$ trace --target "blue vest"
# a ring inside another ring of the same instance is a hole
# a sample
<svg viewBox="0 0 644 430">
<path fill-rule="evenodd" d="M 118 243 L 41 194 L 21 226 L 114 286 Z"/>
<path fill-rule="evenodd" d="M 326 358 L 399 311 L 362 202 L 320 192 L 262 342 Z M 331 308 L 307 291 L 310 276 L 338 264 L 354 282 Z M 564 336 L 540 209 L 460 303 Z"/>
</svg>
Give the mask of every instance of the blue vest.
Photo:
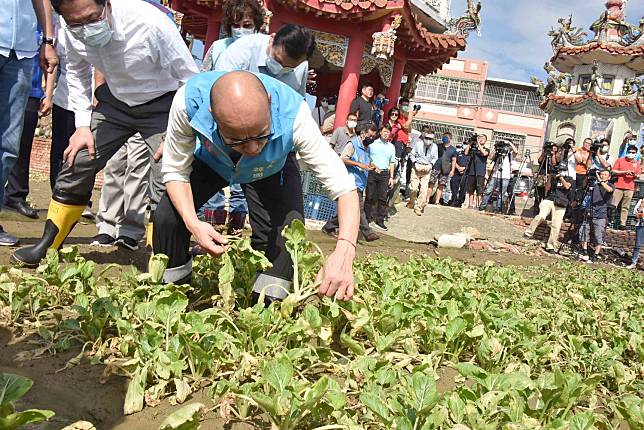
<svg viewBox="0 0 644 430">
<path fill-rule="evenodd" d="M 367 150 L 360 141 L 357 136 L 351 140 L 354 150 L 352 157 L 350 158 L 352 161 L 364 164 L 370 164 L 370 158 Z M 354 176 L 355 183 L 358 190 L 362 191 L 366 188 L 368 175 L 367 171 L 356 166 L 347 166 L 347 171 Z"/>
<path fill-rule="evenodd" d="M 262 74 L 255 74 L 260 80 L 271 97 L 271 137 L 258 156 L 252 157 L 242 156 L 235 167 L 229 155 L 229 150 L 221 140 L 217 131 L 217 126 L 209 110 L 211 88 L 218 78 L 227 72 L 205 72 L 195 76 L 186 83 L 185 96 L 187 116 L 196 136 L 196 146 L 194 155 L 230 183 L 250 183 L 271 176 L 281 171 L 289 153 L 294 150 L 293 137 L 293 126 L 302 102 L 302 96 L 288 86 L 273 78 Z"/>
</svg>

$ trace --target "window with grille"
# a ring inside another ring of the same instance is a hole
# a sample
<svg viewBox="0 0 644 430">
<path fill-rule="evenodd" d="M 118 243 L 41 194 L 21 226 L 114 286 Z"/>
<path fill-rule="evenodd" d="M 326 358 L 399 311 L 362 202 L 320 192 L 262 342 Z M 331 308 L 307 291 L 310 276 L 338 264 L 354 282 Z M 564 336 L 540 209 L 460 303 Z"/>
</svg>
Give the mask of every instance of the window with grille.
<svg viewBox="0 0 644 430">
<path fill-rule="evenodd" d="M 497 131 L 493 131 L 492 138 L 493 143 L 500 140 L 511 141 L 516 147 L 519 154 L 523 154 L 524 152 L 526 137 L 525 135 L 521 135 L 510 133 Z"/>
<path fill-rule="evenodd" d="M 531 91 L 509 88 L 492 84 L 487 84 L 484 91 L 483 102 L 483 107 L 503 111 L 512 112 L 543 117 L 545 115 L 539 106 L 540 101 L 535 90 Z"/>
<path fill-rule="evenodd" d="M 469 138 L 470 135 L 474 133 L 474 129 L 470 127 L 465 127 L 456 125 L 423 120 L 419 120 L 415 119 L 413 122 L 412 127 L 420 132 L 422 126 L 426 125 L 430 127 L 431 131 L 435 134 L 437 139 L 439 139 L 443 133 L 449 131 L 452 135 L 452 143 L 458 143 L 463 142 L 464 139 Z"/>
<path fill-rule="evenodd" d="M 414 98 L 453 102 L 461 104 L 477 105 L 481 88 L 481 82 L 462 80 L 431 75 L 422 77 L 418 82 Z"/>
<path fill-rule="evenodd" d="M 604 95 L 611 95 L 613 91 L 613 89 L 615 77 L 611 75 L 606 75 L 602 77 L 601 94 Z"/>
<path fill-rule="evenodd" d="M 591 75 L 580 75 L 578 80 L 577 93 L 580 94 L 586 92 L 590 83 L 591 79 Z"/>
</svg>

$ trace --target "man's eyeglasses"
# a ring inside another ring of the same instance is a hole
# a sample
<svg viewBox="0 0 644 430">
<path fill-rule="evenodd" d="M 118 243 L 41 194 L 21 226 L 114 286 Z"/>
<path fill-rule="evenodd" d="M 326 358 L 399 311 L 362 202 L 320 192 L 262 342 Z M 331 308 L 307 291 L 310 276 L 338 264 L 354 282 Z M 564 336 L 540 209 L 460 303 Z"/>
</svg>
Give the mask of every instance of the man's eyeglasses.
<svg viewBox="0 0 644 430">
<path fill-rule="evenodd" d="M 239 146 L 252 141 L 256 141 L 262 144 L 266 144 L 270 139 L 274 133 L 271 133 L 264 135 L 250 137 L 242 139 L 229 139 L 225 137 L 220 133 L 219 129 L 216 130 L 221 140 L 226 146 L 233 147 Z"/>
<path fill-rule="evenodd" d="M 79 29 L 85 25 L 99 22 L 105 19 L 106 15 L 107 5 L 108 3 L 106 2 L 101 13 L 98 17 L 92 17 L 88 18 L 85 22 L 79 23 L 67 23 L 67 27 L 73 30 L 75 29 Z"/>
</svg>

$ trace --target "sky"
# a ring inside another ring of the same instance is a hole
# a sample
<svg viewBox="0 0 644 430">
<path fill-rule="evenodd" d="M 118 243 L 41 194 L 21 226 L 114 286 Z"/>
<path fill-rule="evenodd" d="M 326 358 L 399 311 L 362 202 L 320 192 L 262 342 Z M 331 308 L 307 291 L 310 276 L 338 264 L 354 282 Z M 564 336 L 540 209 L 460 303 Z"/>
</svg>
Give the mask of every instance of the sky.
<svg viewBox="0 0 644 430">
<path fill-rule="evenodd" d="M 547 33 L 552 27 L 558 28 L 557 18 L 573 14 L 573 26 L 582 28 L 592 36 L 589 26 L 605 11 L 605 0 L 482 0 L 482 13 L 481 38 L 475 33 L 470 33 L 466 50 L 457 56 L 461 59 L 481 59 L 489 62 L 489 77 L 523 81 L 529 81 L 532 74 L 545 81 L 546 74 L 543 68 L 544 63 L 552 57 L 553 53 Z M 626 21 L 639 26 L 639 20 L 644 14 L 644 0 L 629 0 L 626 5 Z M 452 0 L 451 13 L 453 17 L 462 16 L 466 8 L 466 0 Z"/>
</svg>

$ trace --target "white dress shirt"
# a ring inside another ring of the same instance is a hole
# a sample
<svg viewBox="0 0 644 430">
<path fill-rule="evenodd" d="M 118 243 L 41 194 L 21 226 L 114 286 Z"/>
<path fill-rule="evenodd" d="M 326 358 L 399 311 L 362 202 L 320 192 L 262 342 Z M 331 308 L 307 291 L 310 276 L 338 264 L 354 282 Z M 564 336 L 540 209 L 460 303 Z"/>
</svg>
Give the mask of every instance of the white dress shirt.
<svg viewBox="0 0 644 430">
<path fill-rule="evenodd" d="M 57 30 L 57 36 L 56 51 L 58 55 L 59 61 L 57 73 L 57 77 L 56 86 L 53 93 L 52 103 L 66 110 L 70 110 L 69 103 L 69 92 L 67 80 L 67 53 L 64 32 L 62 25 L 62 17 L 60 17 L 60 24 Z"/>
<path fill-rule="evenodd" d="M 426 165 L 433 166 L 438 159 L 438 149 L 437 144 L 432 141 L 428 146 L 421 138 L 417 138 L 410 154 L 410 158 L 412 162 Z"/>
<path fill-rule="evenodd" d="M 300 161 L 320 180 L 327 191 L 330 199 L 334 200 L 344 194 L 356 189 L 355 182 L 353 176 L 349 174 L 339 156 L 334 152 L 320 132 L 311 115 L 310 108 L 303 100 L 294 122 L 293 139 L 295 150 L 300 157 Z M 175 181 L 190 182 L 190 177 L 196 143 L 195 136 L 186 112 L 185 101 L 185 86 L 176 91 L 169 117 L 162 160 L 163 182 Z"/>
<path fill-rule="evenodd" d="M 69 91 L 69 107 L 75 114 L 76 127 L 89 126 L 91 121 L 92 95 L 92 65 L 102 73 L 112 94 L 119 100 L 130 106 L 135 106 L 143 104 L 177 89 L 199 70 L 175 25 L 158 9 L 152 5 L 142 1 L 120 0 L 111 0 L 113 36 L 106 46 L 100 48 L 87 46 L 73 36 L 65 26 L 64 35 L 67 52 L 67 79 Z"/>
<path fill-rule="evenodd" d="M 14 50 L 18 59 L 28 58 L 32 58 L 37 54 L 39 41 L 36 39 L 37 19 L 32 2 L 28 0 L 0 0 L 0 55 L 9 58 L 11 50 Z"/>
<path fill-rule="evenodd" d="M 279 76 L 273 76 L 268 69 L 266 65 L 268 47 L 270 36 L 265 34 L 253 34 L 241 38 L 230 45 L 219 57 L 215 65 L 214 70 L 223 71 L 244 70 L 256 73 L 260 73 L 268 75 L 286 84 L 304 96 L 306 92 L 306 86 L 308 78 L 308 61 L 305 61 L 297 66 L 294 70 Z"/>
</svg>

